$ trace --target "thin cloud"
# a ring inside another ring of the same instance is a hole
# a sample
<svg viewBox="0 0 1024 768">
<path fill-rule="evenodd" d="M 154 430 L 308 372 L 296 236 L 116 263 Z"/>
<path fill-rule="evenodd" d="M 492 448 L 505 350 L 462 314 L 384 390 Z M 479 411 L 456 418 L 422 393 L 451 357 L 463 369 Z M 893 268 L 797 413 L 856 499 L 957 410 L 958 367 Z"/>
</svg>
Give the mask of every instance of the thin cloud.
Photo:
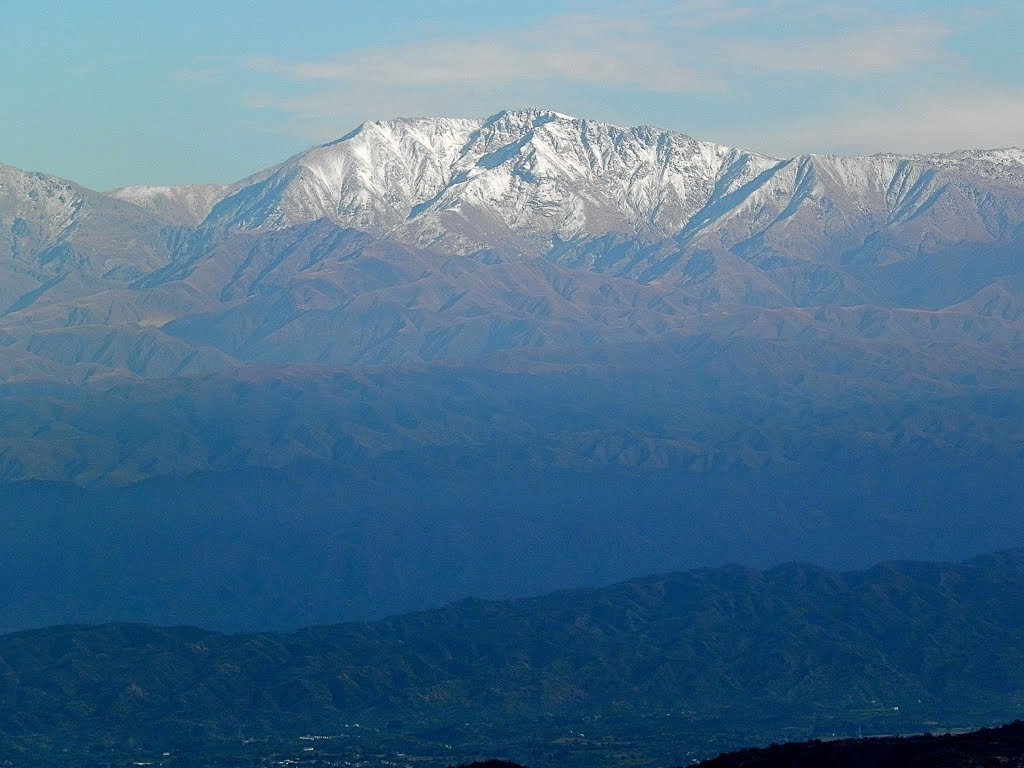
<svg viewBox="0 0 1024 768">
<path fill-rule="evenodd" d="M 559 80 L 621 86 L 635 86 L 662 92 L 692 92 L 705 89 L 712 80 L 675 55 L 664 40 L 656 39 L 644 26 L 592 16 L 561 16 L 545 26 L 526 29 L 505 37 L 487 36 L 469 40 L 438 40 L 400 47 L 358 50 L 332 60 L 288 62 L 277 59 L 255 58 L 249 60 L 246 67 L 256 73 L 282 75 L 294 81 L 350 85 L 373 84 L 379 87 L 446 87 L 452 84 L 498 84 L 511 82 Z"/>
<path fill-rule="evenodd" d="M 844 78 L 896 73 L 937 60 L 950 61 L 950 55 L 943 49 L 951 31 L 943 26 L 929 22 L 911 22 L 895 25 L 853 30 L 830 38 L 811 36 L 785 38 L 769 46 L 758 40 L 746 40 L 728 45 L 731 61 L 742 66 L 786 72 L 812 73 Z"/>
<path fill-rule="evenodd" d="M 890 146 L 897 129 L 892 115 L 863 102 L 865 87 L 882 78 L 886 94 L 914 94 L 952 77 L 969 74 L 970 64 L 951 45 L 958 28 L 970 20 L 953 12 L 938 18 L 821 0 L 685 0 L 669 3 L 646 0 L 601 12 L 562 14 L 520 29 L 427 39 L 416 43 L 347 50 L 325 59 L 249 58 L 243 68 L 259 77 L 245 104 L 270 114 L 283 130 L 317 140 L 335 138 L 340 127 L 366 119 L 418 114 L 477 116 L 515 105 L 547 106 L 568 111 L 611 111 L 618 122 L 625 111 L 640 114 L 631 104 L 664 105 L 663 113 L 713 104 L 720 115 L 731 101 L 738 120 L 752 125 L 761 121 L 748 105 L 775 91 L 782 103 L 801 92 L 821 95 L 798 103 L 801 123 L 791 125 L 784 137 L 775 124 L 755 144 L 801 149 L 819 146 L 822 135 L 829 137 L 830 147 L 869 148 L 873 151 Z M 929 146 L 944 146 L 940 132 L 950 136 L 972 122 L 940 109 L 929 112 L 929 122 L 905 118 L 919 137 L 937 134 Z M 726 124 L 720 136 L 701 128 L 716 140 L 737 132 Z M 892 130 L 871 131 L 873 122 L 894 126 Z M 850 115 L 835 116 L 836 105 L 850 109 Z M 843 104 L 842 94 L 849 92 L 852 100 Z M 898 115 L 912 108 L 900 105 Z M 1010 107 L 999 114 L 1017 114 Z"/>
<path fill-rule="evenodd" d="M 786 127 L 778 136 L 792 147 L 814 148 L 825 136 L 832 147 L 851 154 L 870 154 L 882 149 L 906 153 L 942 152 L 965 148 L 998 148 L 1024 145 L 1024 135 L 1020 126 L 1024 125 L 1024 90 L 1008 91 L 977 89 L 966 92 L 960 89 L 919 95 L 897 109 L 887 108 L 862 109 L 812 123 Z"/>
<path fill-rule="evenodd" d="M 766 71 L 812 73 L 841 79 L 901 71 L 949 56 L 943 47 L 951 31 L 936 22 L 908 19 L 869 23 L 867 18 L 825 5 L 808 14 L 800 1 L 761 5 L 756 12 L 749 5 L 713 0 L 693 0 L 664 7 L 623 7 L 614 13 L 560 15 L 539 24 L 502 34 L 431 40 L 409 45 L 367 48 L 345 52 L 331 59 L 299 61 L 254 56 L 245 63 L 248 71 L 309 85 L 444 88 L 453 84 L 498 85 L 509 83 L 579 82 L 614 87 L 635 87 L 648 92 L 686 94 L 725 88 L 731 80 Z M 788 17 L 810 27 L 799 34 L 778 36 Z"/>
<path fill-rule="evenodd" d="M 170 73 L 170 78 L 178 82 L 195 83 L 207 83 L 222 80 L 228 75 L 228 70 L 224 67 L 206 67 L 202 68 L 185 68 L 176 70 Z"/>
</svg>

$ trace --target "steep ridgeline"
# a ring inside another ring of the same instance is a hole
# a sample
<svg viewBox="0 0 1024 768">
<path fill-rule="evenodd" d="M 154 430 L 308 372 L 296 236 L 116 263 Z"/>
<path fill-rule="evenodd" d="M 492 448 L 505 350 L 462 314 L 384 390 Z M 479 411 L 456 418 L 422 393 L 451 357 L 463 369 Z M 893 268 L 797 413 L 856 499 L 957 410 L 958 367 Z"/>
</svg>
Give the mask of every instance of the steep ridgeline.
<svg viewBox="0 0 1024 768">
<path fill-rule="evenodd" d="M 375 622 L 308 629 L 291 634 L 224 635 L 199 629 L 130 625 L 60 627 L 0 636 L 0 750 L 5 755 L 70 760 L 97 748 L 124 760 L 173 749 L 182 764 L 201 763 L 204 750 L 266 757 L 269 744 L 314 733 L 326 736 L 316 749 L 360 749 L 379 756 L 408 738 L 419 756 L 437 753 L 440 766 L 474 753 L 502 754 L 526 763 L 550 742 L 566 744 L 577 765 L 680 764 L 718 751 L 811 735 L 912 732 L 1009 720 L 1020 711 L 1024 673 L 1018 648 L 1024 623 L 1024 556 L 1018 551 L 979 558 L 965 564 L 892 563 L 857 572 L 838 573 L 794 563 L 763 572 L 730 566 L 645 578 L 600 589 L 505 602 L 463 601 L 438 610 Z M 355 722 L 374 743 L 346 742 Z M 467 745 L 466 740 L 489 729 L 490 743 Z"/>
</svg>

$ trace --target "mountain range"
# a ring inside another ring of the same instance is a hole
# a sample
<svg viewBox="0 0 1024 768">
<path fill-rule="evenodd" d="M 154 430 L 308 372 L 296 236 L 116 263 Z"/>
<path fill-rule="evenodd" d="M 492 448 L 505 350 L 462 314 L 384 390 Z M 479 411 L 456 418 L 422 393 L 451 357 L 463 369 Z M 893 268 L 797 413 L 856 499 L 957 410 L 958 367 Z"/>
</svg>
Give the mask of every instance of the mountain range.
<svg viewBox="0 0 1024 768">
<path fill-rule="evenodd" d="M 473 120 L 425 118 L 373 122 L 233 184 L 125 188 L 103 194 L 55 177 L 0 167 L 0 630 L 73 622 L 199 623 L 222 630 L 285 629 L 426 608 L 465 596 L 504 597 L 601 584 L 658 571 L 739 561 L 759 568 L 799 557 L 835 567 L 860 567 L 895 556 L 955 560 L 1024 541 L 1024 151 L 1015 148 L 907 156 L 773 158 L 649 127 L 623 128 L 543 110 L 517 110 Z"/>
<path fill-rule="evenodd" d="M 436 361 L 524 348 L 561 348 L 646 340 L 669 332 L 801 336 L 903 337 L 1020 342 L 1024 306 L 1019 248 L 1024 235 L 1024 151 L 1011 149 L 919 156 L 842 157 L 809 155 L 780 160 L 647 127 L 622 128 L 545 111 L 502 112 L 485 120 L 415 119 L 366 123 L 345 136 L 229 186 L 130 187 L 102 195 L 52 177 L 0 168 L 0 265 L 5 275 L 0 330 L 5 343 L 0 373 L 7 380 L 44 376 L 78 382 L 109 374 L 160 377 L 222 370 L 246 363 L 382 364 Z"/>
</svg>

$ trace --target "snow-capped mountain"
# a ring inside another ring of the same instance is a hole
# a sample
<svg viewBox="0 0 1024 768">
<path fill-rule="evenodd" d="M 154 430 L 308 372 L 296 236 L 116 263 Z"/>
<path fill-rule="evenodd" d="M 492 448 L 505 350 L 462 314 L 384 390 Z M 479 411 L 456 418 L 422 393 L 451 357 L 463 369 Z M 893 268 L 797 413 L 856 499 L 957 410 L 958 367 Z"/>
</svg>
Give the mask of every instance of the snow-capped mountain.
<svg viewBox="0 0 1024 768">
<path fill-rule="evenodd" d="M 0 335 L 0 377 L 30 375 L 55 365 L 77 367 L 73 378 L 120 367 L 150 377 L 228 366 L 238 361 L 313 362 L 335 365 L 450 359 L 525 347 L 625 343 L 699 329 L 814 339 L 848 335 L 953 341 L 1021 339 L 1024 232 L 1024 152 L 1018 149 L 962 151 L 943 155 L 848 157 L 813 155 L 777 159 L 648 127 L 624 128 L 544 110 L 520 110 L 481 119 L 416 118 L 373 122 L 229 186 L 131 187 L 101 195 L 60 179 L 0 167 Z"/>
<path fill-rule="evenodd" d="M 541 255 L 648 280 L 660 278 L 696 247 L 736 253 L 756 263 L 819 259 L 826 250 L 837 258 L 889 262 L 907 256 L 907 238 L 928 249 L 950 242 L 999 240 L 1024 220 L 1024 152 L 1016 149 L 960 152 L 945 155 L 850 157 L 810 155 L 784 160 L 693 139 L 682 134 L 646 127 L 623 128 L 540 109 L 499 113 L 485 120 L 405 119 L 365 123 L 347 136 L 299 155 L 240 184 L 214 207 L 203 228 L 219 232 L 272 230 L 323 219 L 400 242 L 462 254 L 491 250 L 506 255 Z M 580 258 L 579 247 L 610 233 L 645 239 L 674 238 L 680 247 L 668 259 L 663 253 L 644 259 Z"/>
<path fill-rule="evenodd" d="M 214 209 L 204 226 L 228 231 L 277 229 L 326 218 L 346 226 L 415 245 L 436 247 L 462 254 L 491 250 L 536 254 L 548 252 L 552 243 L 616 231 L 667 237 L 681 230 L 715 193 L 728 194 L 779 162 L 769 158 L 646 127 L 624 128 L 541 110 L 502 112 L 485 120 L 407 119 L 366 123 L 341 139 L 298 155 L 225 198 Z"/>
<path fill-rule="evenodd" d="M 829 266 L 888 265 L 962 243 L 999 243 L 1016 237 L 1024 220 L 1024 151 L 1017 149 L 963 151 L 940 155 L 850 157 L 807 155 L 781 160 L 648 127 L 624 128 L 544 110 L 505 111 L 483 120 L 432 118 L 400 119 L 365 123 L 341 139 L 312 149 L 230 186 L 130 187 L 109 194 L 136 204 L 167 223 L 200 227 L 208 244 L 237 233 L 279 230 L 324 219 L 380 238 L 459 255 L 489 252 L 503 258 L 542 255 L 560 263 L 647 281 L 665 279 L 692 281 L 694 273 L 705 273 L 709 256 L 691 266 L 694 254 L 709 253 L 717 266 L 742 262 L 761 270 L 808 262 Z"/>
</svg>

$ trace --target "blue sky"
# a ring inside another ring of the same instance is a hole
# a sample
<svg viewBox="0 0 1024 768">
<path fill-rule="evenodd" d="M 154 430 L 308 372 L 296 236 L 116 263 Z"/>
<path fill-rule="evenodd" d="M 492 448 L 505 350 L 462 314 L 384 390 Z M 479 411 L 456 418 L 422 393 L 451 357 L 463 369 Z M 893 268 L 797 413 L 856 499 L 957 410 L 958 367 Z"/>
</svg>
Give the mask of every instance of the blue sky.
<svg viewBox="0 0 1024 768">
<path fill-rule="evenodd" d="M 363 120 L 405 115 L 485 116 L 506 107 L 539 106 L 625 125 L 646 123 L 737 146 L 785 156 L 807 151 L 850 153 L 937 151 L 1024 144 L 1024 4 L 927 1 L 849 4 L 834 2 L 712 0 L 452 2 L 278 2 L 223 0 L 160 2 L 0 0 L 0 163 L 53 173 L 101 190 L 123 185 L 234 181 L 323 140 L 341 136 Z"/>
</svg>

